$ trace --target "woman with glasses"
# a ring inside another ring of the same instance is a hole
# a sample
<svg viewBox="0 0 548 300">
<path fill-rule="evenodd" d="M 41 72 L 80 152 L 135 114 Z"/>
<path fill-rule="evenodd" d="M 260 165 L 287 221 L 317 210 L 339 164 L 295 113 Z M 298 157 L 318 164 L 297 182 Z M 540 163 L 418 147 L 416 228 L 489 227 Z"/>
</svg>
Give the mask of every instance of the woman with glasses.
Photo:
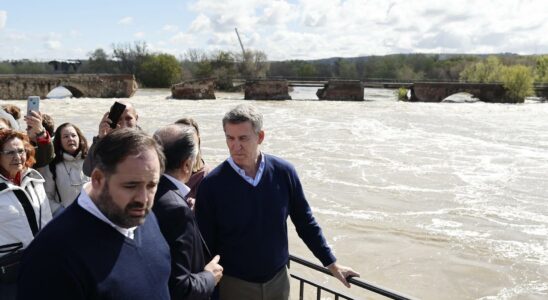
<svg viewBox="0 0 548 300">
<path fill-rule="evenodd" d="M 53 142 L 55 151 L 55 157 L 49 165 L 40 169 L 46 181 L 45 186 L 46 192 L 49 200 L 52 213 L 55 216 L 74 201 L 80 192 L 82 187 L 89 179 L 82 171 L 84 160 L 88 152 L 88 146 L 87 141 L 81 131 L 76 125 L 69 123 L 63 123 L 56 129 Z"/>
<path fill-rule="evenodd" d="M 16 257 L 18 251 L 27 247 L 40 230 L 52 219 L 49 203 L 44 188 L 44 180 L 40 173 L 30 167 L 35 163 L 35 151 L 26 134 L 9 129 L 0 129 L 0 263 L 0 299 L 15 299 L 15 281 L 17 274 L 17 260 L 6 263 L 7 257 Z"/>
</svg>

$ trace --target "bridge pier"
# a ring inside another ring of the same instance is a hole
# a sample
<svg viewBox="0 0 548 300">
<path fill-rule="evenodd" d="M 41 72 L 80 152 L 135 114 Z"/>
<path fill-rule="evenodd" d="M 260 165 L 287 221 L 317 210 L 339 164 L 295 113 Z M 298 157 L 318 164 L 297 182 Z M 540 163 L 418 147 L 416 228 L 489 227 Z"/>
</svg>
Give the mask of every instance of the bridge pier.
<svg viewBox="0 0 548 300">
<path fill-rule="evenodd" d="M 287 80 L 273 79 L 254 79 L 252 80 L 246 80 L 245 86 L 244 99 L 247 100 L 291 100 L 291 96 L 289 94 L 289 88 Z"/>
<path fill-rule="evenodd" d="M 447 83 L 425 82 L 423 83 L 414 83 L 410 88 L 411 93 L 410 102 L 440 102 L 451 95 L 463 92 L 471 94 L 480 101 L 492 103 L 523 103 L 525 99 L 510 99 L 507 94 L 506 90 L 502 84 L 494 83 Z"/>
<path fill-rule="evenodd" d="M 173 99 L 187 99 L 191 100 L 212 99 L 216 99 L 214 91 L 215 82 L 214 79 L 204 79 L 198 80 L 188 81 L 172 85 L 171 90 Z"/>
<path fill-rule="evenodd" d="M 137 89 L 137 84 L 133 75 L 88 74 L 72 74 L 68 75 L 46 74 L 36 74 L 34 75 L 0 75 L 0 99 L 27 99 L 28 96 L 35 95 L 45 98 L 50 91 L 57 87 L 61 86 L 66 88 L 72 93 L 73 97 L 108 98 L 127 98 L 132 96 Z"/>
<path fill-rule="evenodd" d="M 318 90 L 316 94 L 320 100 L 330 100 L 353 101 L 364 101 L 364 86 L 362 82 L 358 80 L 329 80 L 327 84 L 324 85 L 324 88 Z"/>
</svg>

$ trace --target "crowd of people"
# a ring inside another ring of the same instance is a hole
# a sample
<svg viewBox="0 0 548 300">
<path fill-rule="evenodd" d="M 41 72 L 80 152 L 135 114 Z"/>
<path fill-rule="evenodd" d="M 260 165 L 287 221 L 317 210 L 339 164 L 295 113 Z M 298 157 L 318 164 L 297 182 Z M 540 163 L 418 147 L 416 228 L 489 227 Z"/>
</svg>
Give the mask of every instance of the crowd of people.
<svg viewBox="0 0 548 300">
<path fill-rule="evenodd" d="M 98 132 L 90 146 L 77 124 L 64 123 L 55 128 L 52 118 L 44 113 L 32 111 L 23 117 L 26 129 L 20 127 L 21 112 L 16 105 L 5 105 L 0 114 L 0 299 L 289 299 L 287 218 L 291 218 L 299 236 L 324 266 L 346 286 L 350 287 L 346 278 L 360 274 L 338 263 L 312 213 L 295 168 L 287 161 L 259 150 L 265 136 L 262 114 L 254 107 L 246 104 L 236 106 L 224 115 L 222 122 L 229 154 L 226 160 L 214 168 L 207 165 L 200 150 L 201 141 L 198 124 L 191 118 L 181 118 L 149 135 L 138 127 L 139 116 L 134 106 L 126 101 L 118 101 L 126 106 L 116 125 L 105 112 L 99 123 Z"/>
</svg>

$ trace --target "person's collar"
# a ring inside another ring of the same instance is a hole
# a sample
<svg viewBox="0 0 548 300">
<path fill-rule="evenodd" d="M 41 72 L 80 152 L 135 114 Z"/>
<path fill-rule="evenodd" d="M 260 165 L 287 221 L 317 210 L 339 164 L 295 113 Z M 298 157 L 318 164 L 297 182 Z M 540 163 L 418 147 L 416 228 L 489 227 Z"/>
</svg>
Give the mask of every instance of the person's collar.
<svg viewBox="0 0 548 300">
<path fill-rule="evenodd" d="M 77 160 L 81 158 L 81 151 L 77 151 L 79 152 L 74 156 L 71 154 L 67 152 L 63 151 L 63 159 L 67 161 L 72 161 Z"/>
<path fill-rule="evenodd" d="M 83 186 L 79 196 L 77 200 L 78 205 L 79 205 L 84 209 L 102 221 L 108 224 L 123 235 L 133 240 L 134 236 L 134 232 L 137 227 L 125 228 L 119 226 L 115 224 L 106 217 L 99 209 L 89 196 L 86 190 L 87 186 L 91 184 L 90 181 Z"/>
<path fill-rule="evenodd" d="M 265 166 L 265 156 L 261 151 L 259 154 L 259 160 L 260 162 L 256 173 L 254 178 L 251 177 L 246 174 L 244 169 L 240 168 L 229 155 L 227 161 L 231 166 L 241 177 L 252 185 L 257 186 L 262 176 Z"/>
<path fill-rule="evenodd" d="M 185 184 L 174 177 L 166 173 L 162 174 L 173 183 L 178 189 L 181 193 L 183 197 L 186 197 L 190 191 L 191 189 Z"/>
</svg>

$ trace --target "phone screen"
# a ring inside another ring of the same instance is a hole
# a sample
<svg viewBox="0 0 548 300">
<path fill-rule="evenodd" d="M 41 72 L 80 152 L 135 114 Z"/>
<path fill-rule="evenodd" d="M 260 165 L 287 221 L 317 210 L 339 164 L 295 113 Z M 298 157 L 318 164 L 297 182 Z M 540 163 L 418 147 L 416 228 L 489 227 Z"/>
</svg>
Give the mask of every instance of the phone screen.
<svg viewBox="0 0 548 300">
<path fill-rule="evenodd" d="M 118 102 L 114 102 L 110 110 L 108 117 L 112 122 L 110 125 L 111 128 L 116 128 L 118 122 L 126 107 L 127 106 Z"/>
</svg>

